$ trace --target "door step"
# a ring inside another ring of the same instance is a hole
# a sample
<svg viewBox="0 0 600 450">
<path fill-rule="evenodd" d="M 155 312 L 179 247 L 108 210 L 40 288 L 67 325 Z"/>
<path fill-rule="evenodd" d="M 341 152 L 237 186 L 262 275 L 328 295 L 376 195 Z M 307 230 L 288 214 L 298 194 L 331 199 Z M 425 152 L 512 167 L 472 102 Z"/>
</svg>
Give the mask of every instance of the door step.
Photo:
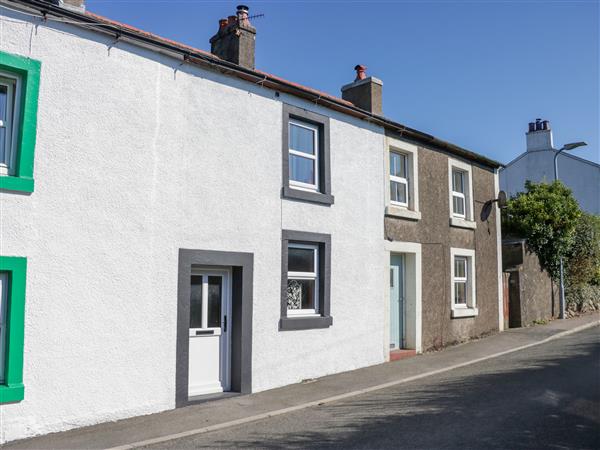
<svg viewBox="0 0 600 450">
<path fill-rule="evenodd" d="M 392 361 L 396 361 L 402 359 L 408 358 L 416 355 L 416 350 L 412 349 L 400 349 L 396 350 L 390 351 L 390 356 L 389 360 Z"/>
</svg>

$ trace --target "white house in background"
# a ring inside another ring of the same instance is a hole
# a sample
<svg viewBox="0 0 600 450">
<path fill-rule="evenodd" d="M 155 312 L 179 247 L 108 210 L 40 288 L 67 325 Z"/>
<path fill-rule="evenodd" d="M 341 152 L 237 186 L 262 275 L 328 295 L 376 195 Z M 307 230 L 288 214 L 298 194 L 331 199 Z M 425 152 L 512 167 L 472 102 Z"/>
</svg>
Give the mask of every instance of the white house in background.
<svg viewBox="0 0 600 450">
<path fill-rule="evenodd" d="M 511 195 L 524 191 L 524 185 L 527 180 L 535 182 L 552 182 L 554 178 L 554 158 L 558 149 L 554 148 L 552 130 L 548 121 L 539 119 L 529 124 L 529 130 L 526 134 L 527 148 L 525 152 L 510 162 L 500 170 L 500 188 Z M 600 214 L 600 164 L 575 156 L 564 150 L 558 157 L 558 174 L 561 181 L 571 189 L 581 208 L 588 213 Z"/>
<path fill-rule="evenodd" d="M 0 0 L 0 442 L 189 405 L 216 395 L 246 394 L 383 362 L 404 350 L 412 354 L 503 329 L 499 221 L 497 210 L 483 221 L 477 203 L 497 197 L 499 163 L 381 116 L 381 81 L 367 76 L 359 65 L 356 81 L 343 87 L 342 99 L 262 72 L 254 67 L 255 29 L 248 21 L 248 7 L 238 6 L 237 15 L 221 20 L 208 53 L 84 11 L 82 0 Z"/>
</svg>

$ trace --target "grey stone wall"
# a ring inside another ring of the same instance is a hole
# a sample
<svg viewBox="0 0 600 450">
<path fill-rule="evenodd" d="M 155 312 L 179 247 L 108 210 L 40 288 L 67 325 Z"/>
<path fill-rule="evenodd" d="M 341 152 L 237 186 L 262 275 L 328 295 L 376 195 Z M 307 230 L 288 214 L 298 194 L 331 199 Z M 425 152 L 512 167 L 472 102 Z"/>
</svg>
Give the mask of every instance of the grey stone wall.
<svg viewBox="0 0 600 450">
<path fill-rule="evenodd" d="M 449 223 L 450 212 L 448 176 L 448 154 L 419 146 L 418 154 L 419 188 L 419 204 L 422 217 L 418 222 L 394 217 L 385 217 L 385 237 L 397 241 L 422 243 L 422 343 L 424 351 L 441 347 L 498 331 L 498 257 L 495 208 L 484 223 L 479 217 L 484 202 L 495 197 L 493 169 L 472 165 L 475 218 L 477 225 L 476 230 L 451 227 Z M 474 249 L 476 261 L 476 300 L 479 316 L 470 318 L 451 318 L 451 270 L 450 247 Z"/>
<path fill-rule="evenodd" d="M 536 254 L 528 250 L 525 241 L 509 241 L 503 243 L 503 271 L 510 273 L 509 284 L 509 327 L 522 327 L 531 325 L 536 321 L 548 320 L 558 315 L 558 291 L 547 272 L 542 268 Z"/>
</svg>

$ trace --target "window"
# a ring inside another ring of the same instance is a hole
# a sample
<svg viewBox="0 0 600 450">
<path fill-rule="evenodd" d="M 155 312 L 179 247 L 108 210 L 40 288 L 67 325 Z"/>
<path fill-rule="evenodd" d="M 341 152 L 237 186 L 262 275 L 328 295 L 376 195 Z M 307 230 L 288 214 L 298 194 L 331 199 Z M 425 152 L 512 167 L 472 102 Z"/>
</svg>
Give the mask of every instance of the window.
<svg viewBox="0 0 600 450">
<path fill-rule="evenodd" d="M 0 189 L 27 192 L 33 192 L 34 185 L 33 174 L 33 164 L 36 135 L 37 111 L 40 71 L 40 62 L 31 59 L 6 53 L 0 51 Z"/>
<path fill-rule="evenodd" d="M 334 198 L 331 194 L 329 155 L 329 118 L 303 109 L 283 104 L 283 180 L 282 197 L 291 199 L 319 203 L 329 205 L 333 204 Z"/>
<path fill-rule="evenodd" d="M 24 313 L 26 274 L 26 258 L 0 256 L 0 380 L 0 404 L 19 401 L 24 399 L 23 372 Z"/>
<path fill-rule="evenodd" d="M 453 211 L 452 209 L 453 216 L 463 218 L 463 220 L 466 216 L 465 189 L 465 172 L 457 169 L 453 169 L 452 174 L 452 185 L 453 207 Z"/>
<path fill-rule="evenodd" d="M 18 102 L 14 100 L 20 98 L 18 91 L 20 84 L 19 79 L 15 77 L 10 77 L 7 73 L 0 72 L 0 175 L 12 175 L 15 166 L 13 157 L 16 152 L 16 139 L 19 114 Z"/>
<path fill-rule="evenodd" d="M 474 218 L 473 197 L 472 169 L 470 165 L 460 161 L 449 158 L 448 162 L 449 174 L 449 198 L 450 220 L 450 225 L 457 227 L 475 229 L 476 223 Z"/>
<path fill-rule="evenodd" d="M 300 189 L 306 189 L 312 191 L 318 191 L 319 182 L 318 177 L 318 163 L 319 157 L 318 140 L 319 131 L 318 127 L 297 121 L 289 121 L 289 179 L 290 185 Z"/>
<path fill-rule="evenodd" d="M 408 207 L 409 196 L 408 185 L 408 156 L 394 151 L 390 151 L 389 156 L 390 154 L 390 200 L 392 204 L 398 205 L 404 207 Z"/>
<path fill-rule="evenodd" d="M 476 306 L 475 273 L 475 254 L 473 250 L 467 249 L 459 249 L 451 248 L 451 261 L 452 265 L 451 274 L 452 285 L 451 288 L 452 292 L 451 295 L 452 303 L 451 307 L 452 313 L 452 317 L 471 317 L 479 315 Z"/>
<path fill-rule="evenodd" d="M 282 294 L 280 330 L 294 330 L 316 328 L 324 328 L 330 326 L 332 321 L 329 311 L 329 303 L 330 243 L 330 235 L 284 230 L 282 234 Z"/>
<path fill-rule="evenodd" d="M 455 256 L 454 261 L 455 268 L 454 281 L 454 305 L 456 306 L 467 307 L 467 298 L 468 292 L 467 287 L 468 279 L 467 275 L 468 271 L 467 258 L 460 256 Z"/>
<path fill-rule="evenodd" d="M 419 220 L 421 216 L 419 209 L 418 182 L 418 148 L 414 145 L 388 136 L 386 139 L 385 158 L 386 170 L 389 186 L 386 190 L 385 197 L 385 214 L 389 216 L 413 220 Z"/>
<path fill-rule="evenodd" d="M 287 315 L 297 315 L 318 314 L 318 246 L 312 245 L 289 243 L 288 248 L 288 266 L 287 299 Z"/>
</svg>

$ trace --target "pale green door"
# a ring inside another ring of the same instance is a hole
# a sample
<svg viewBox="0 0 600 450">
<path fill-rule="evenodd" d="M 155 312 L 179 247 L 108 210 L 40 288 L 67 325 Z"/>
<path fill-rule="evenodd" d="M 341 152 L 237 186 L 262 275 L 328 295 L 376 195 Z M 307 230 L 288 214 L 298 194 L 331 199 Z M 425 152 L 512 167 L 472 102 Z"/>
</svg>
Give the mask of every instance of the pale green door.
<svg viewBox="0 0 600 450">
<path fill-rule="evenodd" d="M 404 303 L 404 255 L 392 255 L 390 263 L 390 349 L 398 349 L 404 347 Z"/>
</svg>

